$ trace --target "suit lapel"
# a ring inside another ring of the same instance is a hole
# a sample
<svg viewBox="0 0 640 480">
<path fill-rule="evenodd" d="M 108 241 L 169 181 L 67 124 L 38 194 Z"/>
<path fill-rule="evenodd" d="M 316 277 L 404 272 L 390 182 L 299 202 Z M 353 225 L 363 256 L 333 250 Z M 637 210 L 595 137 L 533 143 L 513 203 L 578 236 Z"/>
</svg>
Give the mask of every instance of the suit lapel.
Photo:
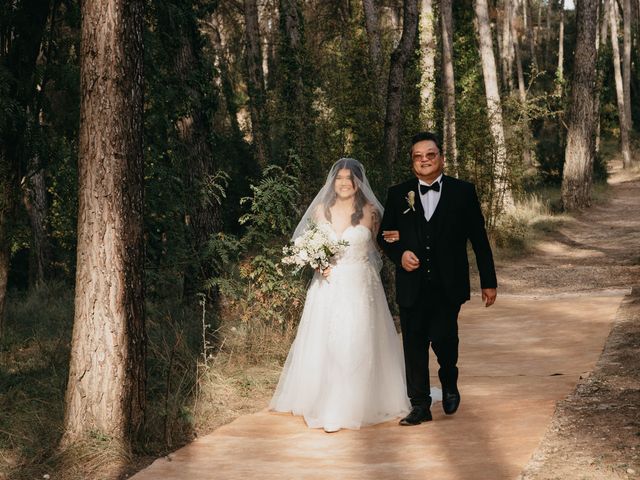
<svg viewBox="0 0 640 480">
<path fill-rule="evenodd" d="M 451 203 L 453 192 L 451 191 L 453 186 L 449 176 L 443 175 L 441 180 L 442 182 L 441 186 L 442 188 L 439 201 L 436 209 L 440 218 L 438 223 L 436 235 L 439 236 L 446 220 Z"/>
<path fill-rule="evenodd" d="M 419 189 L 419 183 L 417 178 L 411 182 L 410 187 L 414 193 L 415 203 L 415 211 L 411 212 L 413 217 L 413 221 L 415 230 L 416 238 L 419 242 L 423 242 L 423 224 L 425 212 L 422 204 L 421 197 Z"/>
<path fill-rule="evenodd" d="M 424 217 L 424 210 L 421 199 L 421 195 L 419 189 L 419 183 L 417 179 L 413 183 L 412 187 L 415 195 L 415 214 L 418 225 Z"/>
<path fill-rule="evenodd" d="M 413 224 L 416 240 L 420 241 L 421 237 L 421 219 L 424 218 L 424 211 L 420 197 L 418 181 L 417 178 L 406 182 L 405 181 L 404 187 L 401 191 L 404 198 L 404 202 L 405 208 L 410 208 L 408 202 L 408 193 L 413 190 L 414 194 L 414 209 L 409 209 L 409 211 L 403 210 L 402 214 L 410 216 Z"/>
</svg>

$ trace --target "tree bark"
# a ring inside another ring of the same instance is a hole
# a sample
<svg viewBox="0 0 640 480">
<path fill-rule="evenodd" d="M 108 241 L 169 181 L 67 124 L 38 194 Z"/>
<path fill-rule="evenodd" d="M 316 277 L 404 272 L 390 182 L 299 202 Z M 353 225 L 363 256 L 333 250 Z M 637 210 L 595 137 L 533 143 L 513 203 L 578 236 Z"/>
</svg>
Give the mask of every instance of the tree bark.
<svg viewBox="0 0 640 480">
<path fill-rule="evenodd" d="M 421 0 L 420 23 L 419 29 L 421 68 L 422 75 L 420 88 L 421 108 L 421 123 L 424 129 L 428 131 L 435 131 L 435 60 L 436 52 L 435 17 L 432 0 Z"/>
<path fill-rule="evenodd" d="M 558 53 L 558 60 L 556 72 L 556 93 L 562 94 L 562 87 L 564 80 L 564 73 L 563 69 L 564 59 L 564 0 L 560 0 L 560 19 L 559 30 Z"/>
<path fill-rule="evenodd" d="M 631 50 L 632 35 L 631 22 L 632 15 L 631 0 L 623 0 L 623 61 L 622 65 L 623 89 L 625 108 L 625 112 L 626 128 L 628 132 L 632 131 L 633 125 L 631 105 L 631 79 L 632 73 Z"/>
<path fill-rule="evenodd" d="M 527 99 L 526 98 L 527 93 L 525 83 L 521 52 L 518 34 L 515 28 L 514 22 L 512 22 L 512 37 L 514 42 L 515 60 L 517 74 L 519 99 L 524 108 Z M 523 150 L 523 164 L 526 166 L 532 166 L 532 161 L 533 155 L 528 146 L 531 140 L 531 133 L 528 123 L 525 127 L 525 132 L 526 138 L 524 139 L 526 144 Z"/>
<path fill-rule="evenodd" d="M 5 313 L 6 298 L 8 279 L 8 275 L 10 264 L 10 250 L 9 245 L 5 244 L 6 245 L 0 245 L 0 339 L 4 338 L 5 322 L 4 311 Z M 0 224 L 0 230 L 2 227 Z"/>
<path fill-rule="evenodd" d="M 224 98 L 231 128 L 234 138 L 241 139 L 242 135 L 238 121 L 238 107 L 235 98 L 235 92 L 229 69 L 229 61 L 227 57 L 221 35 L 222 23 L 218 18 L 216 14 L 212 14 L 210 23 L 208 23 L 211 42 L 217 59 L 216 66 L 220 72 L 220 83 Z"/>
<path fill-rule="evenodd" d="M 0 145 L 0 339 L 4 338 L 6 296 L 7 292 L 10 263 L 12 224 L 16 216 L 17 190 L 20 163 L 16 149 L 16 138 L 11 135 L 3 136 Z"/>
<path fill-rule="evenodd" d="M 398 45 L 391 55 L 391 59 L 388 86 L 384 132 L 383 161 L 390 166 L 396 162 L 398 152 L 401 115 L 401 107 L 403 92 L 405 71 L 415 47 L 418 25 L 418 9 L 417 0 L 403 0 L 403 23 L 402 34 Z"/>
<path fill-rule="evenodd" d="M 10 230 L 9 226 L 10 220 L 14 215 L 14 187 L 16 183 L 15 173 L 8 169 L 8 152 L 3 144 L 0 148 L 0 150 L 2 164 L 0 164 L 0 340 L 4 337 L 5 318 L 4 314 L 5 310 L 8 278 L 10 263 L 10 247 L 11 245 L 9 232 Z"/>
<path fill-rule="evenodd" d="M 604 0 L 602 7 L 603 8 L 600 23 L 600 28 L 597 33 L 597 56 L 600 57 L 602 53 L 602 47 L 606 44 L 608 36 L 608 29 L 610 14 L 609 9 L 612 3 L 608 0 Z M 595 150 L 596 154 L 600 152 L 601 132 L 601 122 L 600 109 L 601 105 L 600 101 L 596 101 L 595 107 L 596 109 L 595 115 L 596 121 L 596 131 Z M 596 92 L 600 92 L 604 82 L 604 73 L 602 68 L 599 68 L 597 76 L 597 81 Z"/>
<path fill-rule="evenodd" d="M 65 402 L 64 430 L 60 446 L 67 446 L 97 432 L 109 436 L 112 440 L 127 446 L 141 424 L 145 405 L 145 340 L 143 278 L 143 91 L 143 0 L 105 0 L 101 2 L 82 2 L 80 143 L 78 168 L 79 190 L 78 235 L 74 322 L 69 376 Z"/>
<path fill-rule="evenodd" d="M 36 157 L 33 162 L 32 167 L 32 172 L 28 175 L 23 184 L 23 202 L 28 215 L 31 227 L 33 245 L 31 254 L 32 264 L 30 267 L 30 274 L 33 278 L 34 285 L 41 285 L 45 283 L 48 277 L 51 258 L 51 247 L 47 231 L 47 219 L 48 205 L 44 171 L 40 164 L 40 160 Z"/>
<path fill-rule="evenodd" d="M 368 40 L 370 61 L 372 68 L 373 80 L 376 90 L 377 97 L 376 102 L 378 108 L 382 113 L 384 96 L 384 88 L 381 51 L 381 43 L 378 11 L 376 6 L 374 0 L 363 0 L 363 5 L 365 24 Z"/>
<path fill-rule="evenodd" d="M 610 21 L 612 54 L 614 69 L 614 73 L 620 130 L 621 151 L 623 159 L 623 165 L 626 169 L 631 166 L 631 158 L 629 132 L 629 124 L 627 117 L 626 97 L 624 91 L 624 83 L 621 71 L 621 65 L 618 38 L 618 14 L 617 5 L 615 0 L 608 0 L 612 3 L 609 10 L 610 16 Z"/>
<path fill-rule="evenodd" d="M 530 13 L 529 8 L 529 0 L 522 0 L 523 15 L 524 25 L 528 47 L 529 49 L 530 61 L 536 71 L 538 70 L 538 64 L 537 57 L 535 49 L 535 36 L 533 23 L 533 19 Z"/>
<path fill-rule="evenodd" d="M 513 198 L 507 172 L 507 155 L 502 114 L 501 101 L 499 92 L 492 37 L 489 20 L 487 0 L 476 0 L 475 9 L 485 90 L 490 127 L 495 149 L 494 186 L 495 195 L 494 208 L 495 214 L 505 208 L 509 209 L 513 207 Z"/>
<path fill-rule="evenodd" d="M 175 60 L 175 70 L 189 100 L 190 107 L 186 114 L 176 121 L 176 129 L 184 151 L 184 176 L 186 189 L 194 198 L 192 202 L 186 206 L 185 221 L 191 232 L 194 252 L 199 252 L 213 233 L 219 230 L 220 222 L 220 208 L 206 193 L 207 183 L 216 173 L 213 148 L 210 139 L 210 133 L 213 128 L 204 111 L 205 98 L 204 87 L 190 78 L 191 72 L 202 70 L 202 49 L 199 30 L 193 18 L 185 18 L 182 23 L 178 23 L 174 32 L 179 44 Z M 200 281 L 207 277 L 210 272 L 207 266 L 199 264 L 199 272 L 186 272 L 185 277 L 188 292 L 193 288 L 200 288 Z"/>
<path fill-rule="evenodd" d="M 551 38 L 552 34 L 551 29 L 551 20 L 553 8 L 553 0 L 547 0 L 546 17 L 546 23 L 545 46 L 545 53 L 546 61 L 549 62 L 551 55 Z"/>
<path fill-rule="evenodd" d="M 278 64 L 279 96 L 282 124 L 277 125 L 278 132 L 282 139 L 276 142 L 280 144 L 279 159 L 285 159 L 293 153 L 303 159 L 303 174 L 312 177 L 319 173 L 319 165 L 312 151 L 311 139 L 313 135 L 312 103 L 311 72 L 312 65 L 308 64 L 304 35 L 304 20 L 300 0 L 279 0 L 280 23 L 280 42 Z"/>
<path fill-rule="evenodd" d="M 519 39 L 515 27 L 512 22 L 513 31 L 512 32 L 512 37 L 514 42 L 515 60 L 517 74 L 518 86 L 518 90 L 520 101 L 524 103 L 526 100 L 526 90 L 523 67 L 522 57 Z"/>
<path fill-rule="evenodd" d="M 534 32 L 534 43 L 537 47 L 542 42 L 541 38 L 542 34 L 541 35 L 542 25 L 542 1 L 538 0 L 537 21 L 537 27 Z M 544 59 L 542 59 L 542 65 L 544 68 Z"/>
<path fill-rule="evenodd" d="M 453 62 L 453 35 L 452 6 L 451 0 L 441 0 L 440 4 L 441 20 L 441 28 L 443 72 L 444 98 L 444 139 L 443 152 L 446 159 L 452 162 L 454 175 L 457 175 L 458 168 L 457 161 L 458 154 L 457 150 L 456 127 L 455 102 L 455 84 Z"/>
<path fill-rule="evenodd" d="M 608 27 L 610 23 L 610 16 L 611 0 L 604 0 L 603 5 L 603 10 L 602 17 L 600 25 L 598 44 L 599 48 L 605 45 L 607 41 L 608 35 Z"/>
<path fill-rule="evenodd" d="M 263 64 L 258 12 L 256 0 L 244 0 L 244 7 L 245 31 L 246 47 L 247 81 L 254 147 L 257 163 L 264 168 L 269 162 L 269 150 L 268 121 L 266 109 L 266 93 L 264 79 Z"/>
<path fill-rule="evenodd" d="M 276 52 L 278 29 L 279 7 L 278 2 L 274 2 L 271 9 L 267 13 L 268 16 L 265 22 L 266 27 L 264 32 L 265 34 L 265 44 L 263 50 L 263 70 L 265 77 L 265 86 L 267 91 L 272 91 L 276 84 L 277 61 Z"/>
<path fill-rule="evenodd" d="M 284 24 L 284 32 L 286 36 L 287 45 L 296 55 L 300 53 L 302 45 L 302 23 L 301 14 L 297 0 L 280 0 L 280 8 L 281 20 Z"/>
<path fill-rule="evenodd" d="M 576 5 L 576 27 L 577 27 L 570 109 L 569 113 L 562 186 L 562 199 L 563 207 L 568 210 L 583 208 L 590 204 L 593 165 L 595 154 L 595 105 L 597 101 L 596 82 L 596 39 L 598 24 L 598 0 L 577 0 Z"/>
<path fill-rule="evenodd" d="M 509 92 L 513 92 L 514 88 L 513 79 L 513 60 L 514 56 L 513 49 L 512 26 L 513 14 L 513 5 L 512 0 L 503 0 L 503 12 L 501 60 L 502 60 L 502 75 L 504 88 Z"/>
</svg>

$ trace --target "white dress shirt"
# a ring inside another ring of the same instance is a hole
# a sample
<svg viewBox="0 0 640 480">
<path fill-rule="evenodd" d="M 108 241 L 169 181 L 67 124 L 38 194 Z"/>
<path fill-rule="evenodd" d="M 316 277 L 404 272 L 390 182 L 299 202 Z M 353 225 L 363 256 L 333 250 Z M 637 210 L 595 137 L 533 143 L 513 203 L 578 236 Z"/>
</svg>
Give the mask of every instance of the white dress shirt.
<svg viewBox="0 0 640 480">
<path fill-rule="evenodd" d="M 420 194 L 420 199 L 424 210 L 424 214 L 427 221 L 430 220 L 438 204 L 441 194 L 443 186 L 441 181 L 443 174 L 440 174 L 436 180 L 433 183 L 429 184 L 419 179 L 419 184 L 430 186 L 437 182 L 440 182 L 440 191 L 436 192 L 437 191 L 431 190 L 427 191 L 426 194 Z"/>
</svg>

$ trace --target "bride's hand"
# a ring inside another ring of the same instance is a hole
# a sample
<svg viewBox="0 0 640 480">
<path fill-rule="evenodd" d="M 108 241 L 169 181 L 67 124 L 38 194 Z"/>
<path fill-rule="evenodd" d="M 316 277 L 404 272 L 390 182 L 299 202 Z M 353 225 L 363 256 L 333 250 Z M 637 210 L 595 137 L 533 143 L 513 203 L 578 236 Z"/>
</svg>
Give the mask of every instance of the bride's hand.
<svg viewBox="0 0 640 480">
<path fill-rule="evenodd" d="M 319 268 L 315 269 L 325 278 L 328 278 L 330 273 L 331 273 L 331 267 L 328 267 L 324 269 L 325 270 Z"/>
<path fill-rule="evenodd" d="M 400 235 L 398 230 L 386 230 L 382 232 L 383 239 L 387 242 L 392 243 L 400 240 Z"/>
</svg>

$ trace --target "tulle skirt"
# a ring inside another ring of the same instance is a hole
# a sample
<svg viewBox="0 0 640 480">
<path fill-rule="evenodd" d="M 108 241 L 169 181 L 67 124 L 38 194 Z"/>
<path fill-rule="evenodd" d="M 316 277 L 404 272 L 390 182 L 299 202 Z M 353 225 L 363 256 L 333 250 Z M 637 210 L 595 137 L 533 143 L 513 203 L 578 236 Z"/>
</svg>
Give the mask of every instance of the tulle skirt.
<svg viewBox="0 0 640 480">
<path fill-rule="evenodd" d="M 332 429 L 344 428 L 353 429 L 382 422 L 405 415 L 411 408 L 407 397 L 404 361 L 400 337 L 395 330 L 378 272 L 368 262 L 340 263 L 333 268 L 328 280 L 317 273 L 311 282 L 297 334 L 287 358 L 276 390 L 270 404 L 271 410 L 302 415 L 309 427 Z"/>
</svg>

